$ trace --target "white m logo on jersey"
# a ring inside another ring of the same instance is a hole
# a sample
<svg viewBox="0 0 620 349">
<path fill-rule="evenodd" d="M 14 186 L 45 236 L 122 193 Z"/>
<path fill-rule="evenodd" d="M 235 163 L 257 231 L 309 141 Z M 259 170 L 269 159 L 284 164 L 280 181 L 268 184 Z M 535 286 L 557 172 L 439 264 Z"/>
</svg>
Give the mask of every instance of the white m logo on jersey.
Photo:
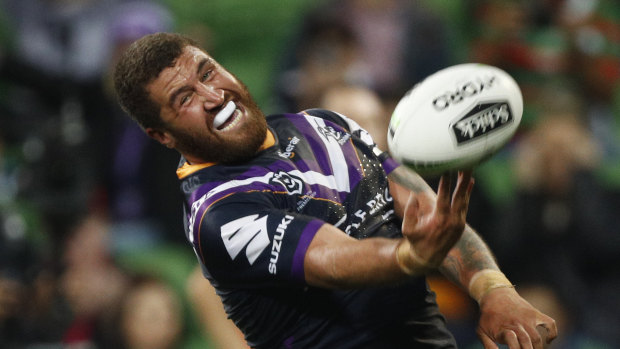
<svg viewBox="0 0 620 349">
<path fill-rule="evenodd" d="M 246 255 L 249 262 L 252 265 L 264 249 L 268 246 L 270 241 L 267 231 L 267 215 L 257 219 L 259 215 L 257 214 L 240 218 L 226 224 L 221 227 L 221 235 L 226 248 L 232 259 L 236 257 L 243 248 L 247 246 L 246 251 Z"/>
</svg>

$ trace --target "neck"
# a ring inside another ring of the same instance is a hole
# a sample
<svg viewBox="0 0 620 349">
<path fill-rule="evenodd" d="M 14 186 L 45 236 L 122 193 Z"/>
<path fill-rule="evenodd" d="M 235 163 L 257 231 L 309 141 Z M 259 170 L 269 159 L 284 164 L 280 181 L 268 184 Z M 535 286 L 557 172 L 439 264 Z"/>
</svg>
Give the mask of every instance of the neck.
<svg viewBox="0 0 620 349">
<path fill-rule="evenodd" d="M 208 165 L 214 164 L 197 156 L 185 153 L 180 153 L 185 159 L 189 165 L 201 165 L 210 164 Z M 268 129 L 264 140 L 262 144 L 257 151 L 257 153 L 270 147 L 275 143 L 275 139 L 270 129 Z"/>
</svg>

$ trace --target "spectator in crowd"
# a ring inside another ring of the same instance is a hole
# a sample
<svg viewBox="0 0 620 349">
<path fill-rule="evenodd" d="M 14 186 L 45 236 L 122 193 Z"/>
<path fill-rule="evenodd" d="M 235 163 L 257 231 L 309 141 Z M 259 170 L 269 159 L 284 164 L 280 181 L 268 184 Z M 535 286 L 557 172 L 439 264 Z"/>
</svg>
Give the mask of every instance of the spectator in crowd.
<svg viewBox="0 0 620 349">
<path fill-rule="evenodd" d="M 348 115 L 372 135 L 373 139 L 380 149 L 387 150 L 387 132 L 389 121 L 389 114 L 383 102 L 377 94 L 371 90 L 360 86 L 349 85 L 349 86 L 344 85 L 340 86 L 336 85 L 326 89 L 319 102 L 318 106 L 322 108 L 335 111 L 344 115 Z"/>
<path fill-rule="evenodd" d="M 305 17 L 299 34 L 284 54 L 280 73 L 276 77 L 276 92 L 284 109 L 295 110 L 317 106 L 319 95 L 331 84 L 342 82 L 366 87 L 378 94 L 383 101 L 393 103 L 417 82 L 448 64 L 450 57 L 444 26 L 439 17 L 418 1 L 394 0 L 333 0 L 319 6 Z"/>
<path fill-rule="evenodd" d="M 146 277 L 135 277 L 124 296 L 120 304 L 120 319 L 118 323 L 123 344 L 122 348 L 133 349 L 167 349 L 178 348 L 181 343 L 181 337 L 183 333 L 184 325 L 181 300 L 172 288 L 166 283 L 155 278 Z"/>
<path fill-rule="evenodd" d="M 13 36 L 9 47 L 0 66 L 0 73 L 7 87 L 3 107 L 7 113 L 4 117 L 10 120 L 20 120 L 13 123 L 13 130 L 18 141 L 23 144 L 23 155 L 27 170 L 23 177 L 24 185 L 20 195 L 35 205 L 42 215 L 53 241 L 61 240 L 76 218 L 83 214 L 101 178 L 95 166 L 102 157 L 102 132 L 107 131 L 107 123 L 105 103 L 101 96 L 101 75 L 110 56 L 108 37 L 111 11 L 119 1 L 115 0 L 94 1 L 90 0 L 82 1 L 4 0 L 1 5 Z"/>
<path fill-rule="evenodd" d="M 182 213 L 178 206 L 181 199 L 177 191 L 171 190 L 164 194 L 169 200 L 154 200 L 154 188 L 169 188 L 176 180 L 175 175 L 152 170 L 160 165 L 175 164 L 178 160 L 174 152 L 156 146 L 155 142 L 146 137 L 137 125 L 130 123 L 125 114 L 118 106 L 111 84 L 111 76 L 112 68 L 120 55 L 130 43 L 144 35 L 172 29 L 174 25 L 171 13 L 164 7 L 151 1 L 131 1 L 116 7 L 110 27 L 110 37 L 112 56 L 103 77 L 105 97 L 108 112 L 109 130 L 105 143 L 108 150 L 102 160 L 99 168 L 105 175 L 106 208 L 114 225 L 114 248 L 119 252 L 131 251 L 132 249 L 145 248 L 164 242 L 179 242 L 182 238 L 182 226 L 177 219 Z"/>
<path fill-rule="evenodd" d="M 602 163 L 597 172 L 603 180 L 603 184 L 615 192 L 616 201 L 620 196 L 620 59 L 620 2 L 607 0 L 599 0 L 586 6 L 577 1 L 565 1 L 565 5 L 558 13 L 558 23 L 568 34 L 571 39 L 572 69 L 573 75 L 585 104 L 584 114 L 587 118 L 588 126 L 592 131 L 595 139 L 602 151 Z"/>
<path fill-rule="evenodd" d="M 64 255 L 64 270 L 61 276 L 61 289 L 71 311 L 72 320 L 63 336 L 63 346 L 93 345 L 97 347 L 116 347 L 118 343 L 115 335 L 114 312 L 123 295 L 128 288 L 128 278 L 125 272 L 116 265 L 112 257 L 110 248 L 109 221 L 104 217 L 93 215 L 89 215 L 80 222 L 66 240 Z"/>
<path fill-rule="evenodd" d="M 209 281 L 205 279 L 200 268 L 195 268 L 194 271 L 187 280 L 187 296 L 196 312 L 204 334 L 212 341 L 217 348 L 236 349 L 249 349 L 242 333 L 233 322 L 226 314 L 220 298 Z"/>
</svg>

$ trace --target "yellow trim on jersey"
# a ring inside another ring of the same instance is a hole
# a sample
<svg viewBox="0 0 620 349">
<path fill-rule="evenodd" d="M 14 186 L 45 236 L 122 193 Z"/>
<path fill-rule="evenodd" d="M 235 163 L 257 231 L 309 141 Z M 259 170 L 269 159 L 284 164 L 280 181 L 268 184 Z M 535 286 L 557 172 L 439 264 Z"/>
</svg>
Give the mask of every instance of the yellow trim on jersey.
<svg viewBox="0 0 620 349">
<path fill-rule="evenodd" d="M 264 150 L 274 145 L 275 145 L 275 138 L 272 132 L 268 129 L 267 131 L 267 135 L 264 142 L 263 143 L 259 150 L 260 151 Z"/>
<path fill-rule="evenodd" d="M 176 170 L 177 178 L 182 179 L 200 170 L 211 166 L 216 164 L 212 162 L 203 163 L 199 164 L 190 164 L 186 161 L 183 165 Z M 272 130 L 268 130 L 266 137 L 262 145 L 259 150 L 263 150 L 269 148 L 275 144 L 275 138 L 271 131 Z"/>
<path fill-rule="evenodd" d="M 209 167 L 215 164 L 216 163 L 205 163 L 192 165 L 187 162 L 186 161 L 183 165 L 176 170 L 177 178 L 182 179 L 204 168 Z"/>
</svg>

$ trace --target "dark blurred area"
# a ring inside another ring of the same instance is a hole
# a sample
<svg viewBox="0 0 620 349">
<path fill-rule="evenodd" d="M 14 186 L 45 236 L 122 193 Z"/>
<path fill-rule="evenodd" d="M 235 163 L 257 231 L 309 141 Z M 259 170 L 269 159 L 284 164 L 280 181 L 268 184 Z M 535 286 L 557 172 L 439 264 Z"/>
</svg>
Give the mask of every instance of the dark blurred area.
<svg viewBox="0 0 620 349">
<path fill-rule="evenodd" d="M 129 43 L 144 35 L 160 31 L 176 31 L 190 35 L 247 84 L 265 112 L 295 112 L 308 107 L 325 107 L 348 115 L 370 131 L 379 144 L 385 144 L 386 128 L 394 105 L 403 94 L 423 78 L 444 67 L 463 62 L 487 63 L 504 69 L 516 79 L 523 92 L 525 107 L 522 124 L 516 136 L 501 152 L 475 170 L 477 180 L 468 221 L 487 240 L 502 267 L 524 297 L 557 320 L 561 335 L 551 348 L 614 348 L 620 339 L 620 229 L 614 220 L 620 212 L 620 3 L 614 0 L 264 0 L 157 1 L 141 0 L 0 0 L 0 348 L 219 348 L 203 330 L 186 296 L 187 279 L 197 263 L 183 233 L 181 202 L 175 171 L 179 154 L 153 142 L 118 108 L 109 79 L 116 58 Z M 482 348 L 475 337 L 476 308 L 463 292 L 433 274 L 429 279 L 449 324 L 463 348 Z"/>
</svg>

